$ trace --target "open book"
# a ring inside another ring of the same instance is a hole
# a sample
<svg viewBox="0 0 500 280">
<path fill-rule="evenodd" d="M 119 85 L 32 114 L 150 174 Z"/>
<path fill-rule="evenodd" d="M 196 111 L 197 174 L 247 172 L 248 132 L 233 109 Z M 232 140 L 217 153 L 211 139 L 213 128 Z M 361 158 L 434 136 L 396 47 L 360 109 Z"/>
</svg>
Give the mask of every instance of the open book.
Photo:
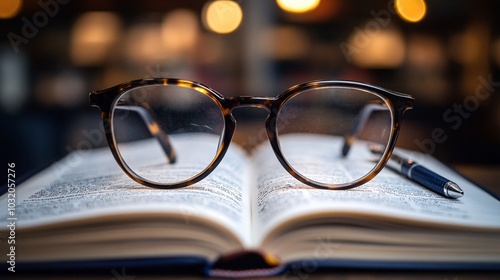
<svg viewBox="0 0 500 280">
<path fill-rule="evenodd" d="M 8 253 L 14 247 L 16 263 L 79 262 L 155 258 L 194 257 L 204 259 L 211 265 L 223 256 L 246 251 L 262 253 L 269 267 L 276 268 L 306 260 L 314 260 L 317 265 L 331 265 L 348 262 L 353 263 L 403 264 L 481 264 L 500 265 L 500 201 L 427 155 L 405 152 L 426 166 L 456 182 L 465 192 L 464 196 L 455 200 L 442 197 L 386 168 L 367 184 L 350 190 L 323 190 L 311 188 L 297 181 L 282 168 L 269 145 L 261 144 L 250 157 L 233 142 L 224 159 L 212 174 L 197 184 L 183 189 L 163 190 L 141 186 L 127 177 L 118 167 L 107 148 L 74 152 L 17 187 L 15 191 L 16 208 L 10 218 L 15 217 L 15 245 L 8 245 L 7 238 L 13 231 L 7 227 L 1 227 L 1 259 L 4 264 L 9 261 Z M 190 138 L 178 139 L 178 149 L 186 148 L 204 150 L 203 143 L 190 143 Z M 3 194 L 0 203 L 1 221 L 8 221 L 8 194 Z M 317 136 L 316 145 L 310 152 L 323 153 L 322 145 L 339 140 Z M 339 165 L 338 173 L 345 177 L 356 170 L 355 162 L 348 166 Z M 178 165 L 179 172 L 185 172 L 197 159 Z M 296 141 L 293 136 L 281 141 Z"/>
</svg>

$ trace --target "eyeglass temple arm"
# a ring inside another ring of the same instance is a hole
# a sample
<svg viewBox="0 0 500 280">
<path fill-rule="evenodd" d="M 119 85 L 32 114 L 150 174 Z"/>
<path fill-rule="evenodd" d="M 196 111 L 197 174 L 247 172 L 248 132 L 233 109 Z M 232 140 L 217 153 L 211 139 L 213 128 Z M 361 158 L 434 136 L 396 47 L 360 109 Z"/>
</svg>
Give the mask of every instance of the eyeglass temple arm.
<svg viewBox="0 0 500 280">
<path fill-rule="evenodd" d="M 117 104 L 115 108 L 123 110 L 133 111 L 139 114 L 146 125 L 151 135 L 155 137 L 159 142 L 162 148 L 170 163 L 176 163 L 176 154 L 174 149 L 170 142 L 168 135 L 161 129 L 157 121 L 155 115 L 148 104 L 144 103 L 140 103 L 136 104 Z"/>
<path fill-rule="evenodd" d="M 350 134 L 344 135 L 344 141 L 341 152 L 342 156 L 346 156 L 349 152 L 352 145 L 365 126 L 369 118 L 373 111 L 388 110 L 390 109 L 383 104 L 371 103 L 373 104 L 368 104 L 364 106 L 358 115 L 355 121 Z"/>
</svg>

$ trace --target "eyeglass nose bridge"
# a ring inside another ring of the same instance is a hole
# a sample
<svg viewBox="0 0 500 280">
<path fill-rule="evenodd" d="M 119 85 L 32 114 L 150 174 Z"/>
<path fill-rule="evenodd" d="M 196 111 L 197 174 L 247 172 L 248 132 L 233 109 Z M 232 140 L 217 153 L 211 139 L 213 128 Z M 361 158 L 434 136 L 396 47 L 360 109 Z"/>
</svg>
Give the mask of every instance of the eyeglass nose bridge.
<svg viewBox="0 0 500 280">
<path fill-rule="evenodd" d="M 274 150 L 278 150 L 277 146 L 275 130 L 277 121 L 278 112 L 282 102 L 278 97 L 265 97 L 243 96 L 238 97 L 230 97 L 224 98 L 224 105 L 233 122 L 236 122 L 232 116 L 232 110 L 239 108 L 250 108 L 248 107 L 265 109 L 267 111 L 268 115 L 265 122 L 265 126 L 269 139 Z"/>
<path fill-rule="evenodd" d="M 232 115 L 232 110 L 239 108 L 256 108 L 265 109 L 267 112 L 267 117 L 265 122 L 265 126 L 268 133 L 269 140 L 272 142 L 275 137 L 275 132 L 274 134 L 279 108 L 282 101 L 277 97 L 267 97 L 243 96 L 238 97 L 228 97 L 224 99 L 226 111 L 226 115 L 229 115 L 233 122 L 236 122 Z"/>
<path fill-rule="evenodd" d="M 242 96 L 239 97 L 230 97 L 224 98 L 222 103 L 225 108 L 226 112 L 226 117 L 228 114 L 234 124 L 236 122 L 232 115 L 232 110 L 239 108 L 256 108 L 265 109 L 267 112 L 267 117 L 265 123 L 267 134 L 272 143 L 276 137 L 274 131 L 275 129 L 277 116 L 281 102 L 277 97 L 268 97 Z"/>
<path fill-rule="evenodd" d="M 231 111 L 237 108 L 248 107 L 261 108 L 266 109 L 269 113 L 276 105 L 277 99 L 274 97 L 264 97 L 244 96 L 238 97 L 229 97 L 225 98 L 225 107 Z"/>
</svg>

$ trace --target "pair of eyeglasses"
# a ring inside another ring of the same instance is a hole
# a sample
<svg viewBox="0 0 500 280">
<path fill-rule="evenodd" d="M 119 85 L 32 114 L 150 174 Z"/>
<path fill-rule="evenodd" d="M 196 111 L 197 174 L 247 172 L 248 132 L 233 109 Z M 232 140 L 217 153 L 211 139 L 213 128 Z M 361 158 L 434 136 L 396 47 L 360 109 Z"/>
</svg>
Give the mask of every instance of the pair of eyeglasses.
<svg viewBox="0 0 500 280">
<path fill-rule="evenodd" d="M 100 108 L 107 141 L 118 164 L 129 177 L 139 183 L 150 187 L 168 189 L 186 187 L 204 179 L 218 166 L 228 149 L 237 123 L 232 115 L 233 110 L 243 107 L 263 108 L 269 113 L 264 126 L 272 148 L 282 166 L 297 180 L 312 187 L 326 189 L 347 189 L 362 185 L 379 173 L 389 159 L 396 142 L 403 114 L 407 110 L 412 108 L 414 101 L 412 96 L 391 91 L 361 82 L 320 80 L 295 85 L 276 97 L 225 97 L 205 85 L 189 80 L 163 78 L 153 78 L 133 81 L 90 93 L 90 104 Z M 375 158 L 368 148 L 375 143 L 382 152 Z M 349 168 L 351 172 L 342 172 Z"/>
</svg>

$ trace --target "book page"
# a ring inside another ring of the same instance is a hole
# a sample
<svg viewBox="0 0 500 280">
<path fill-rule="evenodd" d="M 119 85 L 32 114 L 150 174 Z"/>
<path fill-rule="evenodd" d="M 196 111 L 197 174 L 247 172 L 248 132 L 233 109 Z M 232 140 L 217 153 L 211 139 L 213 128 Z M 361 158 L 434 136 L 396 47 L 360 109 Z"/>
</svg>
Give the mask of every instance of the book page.
<svg viewBox="0 0 500 280">
<path fill-rule="evenodd" d="M 360 216 L 375 215 L 393 218 L 410 223 L 415 222 L 435 223 L 473 227 L 480 227 L 500 229 L 500 204 L 496 199 L 447 168 L 431 157 L 418 154 L 410 155 L 418 162 L 453 181 L 460 185 L 466 194 L 460 199 L 448 199 L 425 188 L 386 168 L 368 183 L 356 188 L 345 190 L 328 190 L 316 189 L 299 182 L 288 173 L 275 158 L 270 146 L 263 146 L 254 154 L 258 185 L 254 205 L 254 220 L 258 243 L 268 233 L 280 224 L 300 217 L 329 216 L 334 217 L 336 213 L 348 213 Z M 329 136 L 319 136 L 314 139 L 316 145 L 312 147 L 296 147 L 297 156 L 304 155 L 303 165 L 308 163 L 307 158 L 320 158 L 321 154 L 329 150 L 332 144 L 340 149 L 342 139 Z M 339 176 L 349 177 L 365 163 L 354 161 L 347 161 L 337 163 L 333 172 Z M 291 136 L 281 141 L 295 141 L 299 138 Z M 365 151 L 369 153 L 368 149 L 352 149 L 359 152 Z M 317 175 L 318 171 L 313 168 L 308 171 Z M 312 136 L 299 135 L 298 137 L 316 137 Z"/>
<path fill-rule="evenodd" d="M 112 156 L 108 147 L 87 151 L 75 151 L 46 170 L 16 188 L 17 203 L 15 211 L 18 229 L 47 225 L 111 215 L 163 213 L 176 214 L 188 225 L 193 217 L 208 219 L 221 228 L 226 228 L 243 243 L 248 243 L 250 228 L 250 207 L 248 189 L 249 166 L 244 151 L 231 146 L 221 163 L 210 175 L 197 184 L 185 188 L 168 190 L 151 188 L 138 184 L 127 176 L 119 167 Z M 174 172 L 189 172 L 196 163 L 196 158 L 207 150 L 206 141 L 193 143 L 193 136 L 172 136 L 172 141 L 178 154 L 186 151 L 192 157 L 187 160 L 182 160 L 171 167 Z M 6 197 L 2 196 L 0 203 L 2 209 L 7 209 Z M 148 148 L 142 145 L 138 157 L 142 154 L 148 154 Z M 151 167 L 148 172 L 154 177 L 155 168 Z M 1 211 L 4 221 L 7 215 L 6 211 Z M 164 176 L 159 170 L 157 176 Z M 210 135 L 201 137 L 216 137 Z"/>
</svg>

